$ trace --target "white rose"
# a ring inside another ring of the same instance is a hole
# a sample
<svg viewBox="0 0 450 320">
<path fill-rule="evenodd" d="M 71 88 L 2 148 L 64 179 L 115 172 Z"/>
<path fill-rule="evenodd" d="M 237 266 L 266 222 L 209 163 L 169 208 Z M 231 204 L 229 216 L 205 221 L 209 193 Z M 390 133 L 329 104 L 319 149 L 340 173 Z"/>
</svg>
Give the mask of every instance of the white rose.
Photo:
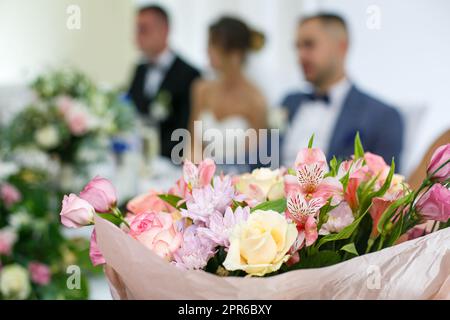
<svg viewBox="0 0 450 320">
<path fill-rule="evenodd" d="M 246 272 L 250 275 L 261 276 L 278 270 L 290 257 L 287 253 L 297 238 L 298 232 L 295 224 L 288 222 L 284 215 L 274 211 L 268 211 L 258 210 L 251 214 L 247 221 L 236 226 L 232 231 L 230 238 L 230 245 L 228 253 L 223 265 L 228 271 L 241 270 Z"/>
<path fill-rule="evenodd" d="M 49 125 L 35 132 L 34 138 L 38 145 L 46 149 L 51 149 L 57 146 L 59 142 L 59 134 L 57 129 L 53 126 Z"/>
<path fill-rule="evenodd" d="M 267 168 L 263 168 L 259 169 L 256 169 L 251 173 L 244 174 L 239 177 L 236 187 L 237 191 L 246 195 L 250 198 L 260 201 L 271 200 L 276 200 L 282 198 L 284 195 L 284 184 L 282 176 L 279 169 L 275 170 L 271 170 Z"/>
<path fill-rule="evenodd" d="M 1 270 L 0 277 L 0 291 L 5 298 L 12 299 L 24 300 L 30 295 L 31 289 L 28 271 L 20 265 L 15 264 L 6 266 Z"/>
</svg>

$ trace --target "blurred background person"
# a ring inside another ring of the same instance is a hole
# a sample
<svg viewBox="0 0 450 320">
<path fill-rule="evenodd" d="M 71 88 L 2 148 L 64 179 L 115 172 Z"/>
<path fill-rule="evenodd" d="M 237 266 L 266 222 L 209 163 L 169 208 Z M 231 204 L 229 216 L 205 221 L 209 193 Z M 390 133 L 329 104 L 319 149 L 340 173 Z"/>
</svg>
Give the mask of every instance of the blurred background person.
<svg viewBox="0 0 450 320">
<path fill-rule="evenodd" d="M 136 43 L 143 55 L 143 60 L 136 68 L 129 92 L 129 96 L 137 108 L 142 117 L 159 128 L 160 150 L 162 156 L 170 158 L 172 149 L 178 142 L 171 141 L 172 132 L 179 128 L 187 129 L 190 112 L 190 89 L 194 80 L 200 76 L 200 72 L 180 58 L 169 46 L 170 23 L 168 14 L 164 8 L 156 5 L 149 5 L 139 9 L 136 20 Z"/>
<path fill-rule="evenodd" d="M 222 17 L 209 27 L 208 53 L 210 64 L 218 76 L 213 80 L 199 79 L 193 87 L 193 109 L 190 126 L 194 139 L 203 139 L 195 135 L 194 128 L 194 121 L 201 121 L 204 130 L 213 129 L 219 130 L 225 138 L 227 129 L 236 131 L 236 150 L 233 143 L 227 139 L 221 149 L 218 143 L 214 153 L 216 161 L 223 164 L 226 160 L 240 155 L 236 153 L 243 148 L 250 152 L 256 152 L 256 145 L 245 145 L 245 131 L 249 129 L 257 130 L 266 128 L 266 102 L 263 95 L 254 83 L 249 80 L 244 73 L 244 66 L 249 52 L 261 50 L 264 45 L 264 35 L 251 29 L 245 22 L 233 17 Z M 241 166 L 228 163 L 223 167 L 225 171 L 247 169 Z M 194 155 L 194 160 L 201 159 L 201 155 Z M 199 152 L 203 147 L 194 151 Z M 201 140 L 200 145 L 204 146 Z"/>
<path fill-rule="evenodd" d="M 399 165 L 403 141 L 403 122 L 401 116 L 395 109 L 363 92 L 348 78 L 345 65 L 349 44 L 349 34 L 346 23 L 340 16 L 332 14 L 318 14 L 302 19 L 298 24 L 296 40 L 296 47 L 298 51 L 298 61 L 303 71 L 306 80 L 310 83 L 312 88 L 310 92 L 295 92 L 288 95 L 284 100 L 282 105 L 288 110 L 289 125 L 281 144 L 282 164 L 289 165 L 294 163 L 298 150 L 306 146 L 311 134 L 315 134 L 314 146 L 320 148 L 326 152 L 329 159 L 335 156 L 340 159 L 346 158 L 353 154 L 354 146 L 354 137 L 358 131 L 366 151 L 381 155 L 389 164 L 393 156 Z"/>
</svg>

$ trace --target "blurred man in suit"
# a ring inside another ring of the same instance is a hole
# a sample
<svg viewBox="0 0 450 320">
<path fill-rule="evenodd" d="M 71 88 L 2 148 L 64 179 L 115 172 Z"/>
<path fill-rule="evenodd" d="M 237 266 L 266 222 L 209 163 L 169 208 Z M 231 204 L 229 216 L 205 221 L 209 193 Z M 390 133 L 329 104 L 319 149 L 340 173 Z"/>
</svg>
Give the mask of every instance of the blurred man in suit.
<svg viewBox="0 0 450 320">
<path fill-rule="evenodd" d="M 128 95 L 138 109 L 139 113 L 149 121 L 159 126 L 161 154 L 170 158 L 172 149 L 178 142 L 170 140 L 173 131 L 179 128 L 187 129 L 190 112 L 190 95 L 192 82 L 200 76 L 200 72 L 181 59 L 169 46 L 168 42 L 170 27 L 169 16 L 163 8 L 155 5 L 140 8 L 136 21 L 136 42 L 144 57 L 143 61 L 137 66 Z"/>
<path fill-rule="evenodd" d="M 359 132 L 366 151 L 381 155 L 389 164 L 393 156 L 399 165 L 403 138 L 403 122 L 400 115 L 395 109 L 363 92 L 348 79 L 345 69 L 345 61 L 349 46 L 349 36 L 345 21 L 340 16 L 329 14 L 319 14 L 301 20 L 298 26 L 296 41 L 299 63 L 303 70 L 305 79 L 310 83 L 312 88 L 309 92 L 295 92 L 288 95 L 282 104 L 288 111 L 289 125 L 281 141 L 281 153 L 282 163 L 286 165 L 292 165 L 299 149 L 307 146 L 307 142 L 311 135 L 315 134 L 314 145 L 325 151 L 329 159 L 335 156 L 341 159 L 349 157 L 353 152 L 355 134 Z"/>
</svg>

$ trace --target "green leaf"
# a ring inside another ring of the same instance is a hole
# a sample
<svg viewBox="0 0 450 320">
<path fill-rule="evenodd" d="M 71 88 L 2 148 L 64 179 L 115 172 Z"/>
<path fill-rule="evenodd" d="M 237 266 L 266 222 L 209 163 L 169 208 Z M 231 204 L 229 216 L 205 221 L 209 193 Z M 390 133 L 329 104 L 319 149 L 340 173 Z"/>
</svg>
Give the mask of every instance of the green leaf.
<svg viewBox="0 0 450 320">
<path fill-rule="evenodd" d="M 317 245 L 317 249 L 324 244 L 331 241 L 335 241 L 339 240 L 348 239 L 353 233 L 357 228 L 360 222 L 366 214 L 369 211 L 365 211 L 358 219 L 354 220 L 351 224 L 346 227 L 340 232 L 336 234 L 330 234 L 325 236 L 320 239 Z"/>
<path fill-rule="evenodd" d="M 286 200 L 285 198 L 281 199 L 272 201 L 268 201 L 260 204 L 251 209 L 251 213 L 257 210 L 261 210 L 265 211 L 272 210 L 277 212 L 282 213 L 286 210 L 287 205 Z"/>
<path fill-rule="evenodd" d="M 400 214 L 399 221 L 396 222 L 392 231 L 386 243 L 385 247 L 387 247 L 391 246 L 399 239 L 402 234 L 403 226 L 403 216 L 404 215 Z"/>
<path fill-rule="evenodd" d="M 320 210 L 319 214 L 319 218 L 317 228 L 319 231 L 323 224 L 327 222 L 328 218 L 328 213 L 332 210 L 338 206 L 332 206 L 331 203 L 331 198 Z"/>
<path fill-rule="evenodd" d="M 350 171 L 352 170 L 348 170 L 346 174 L 340 179 L 340 181 L 343 186 L 344 193 L 345 192 L 346 192 L 350 177 Z"/>
<path fill-rule="evenodd" d="M 378 191 L 372 194 L 372 197 L 379 197 L 383 196 L 390 187 L 395 171 L 395 163 L 393 158 L 392 160 L 390 170 L 384 184 L 383 185 Z"/>
<path fill-rule="evenodd" d="M 340 164 L 340 163 L 334 155 L 332 159 L 330 162 L 330 173 L 329 171 L 328 176 L 335 177 L 338 173 L 339 168 Z"/>
<path fill-rule="evenodd" d="M 357 256 L 359 255 L 356 248 L 354 243 L 350 243 L 346 245 L 341 248 L 340 250 L 343 251 L 353 254 Z"/>
<path fill-rule="evenodd" d="M 159 197 L 159 198 L 167 203 L 173 207 L 177 209 L 187 209 L 186 204 L 185 202 L 180 205 L 177 204 L 182 200 L 183 200 L 182 198 L 174 195 L 168 194 L 161 194 L 157 196 Z"/>
<path fill-rule="evenodd" d="M 316 254 L 302 258 L 298 264 L 294 265 L 291 269 L 299 269 L 314 268 L 318 268 L 330 266 L 338 263 L 342 260 L 340 255 L 336 252 L 331 250 L 325 250 L 316 253 Z"/>
<path fill-rule="evenodd" d="M 308 144 L 308 149 L 311 149 L 313 147 L 314 137 L 314 133 L 310 138 Z"/>
<path fill-rule="evenodd" d="M 357 132 L 354 143 L 354 152 L 355 160 L 360 158 L 364 157 L 364 151 L 361 140 L 360 141 L 360 136 L 359 132 Z"/>
<path fill-rule="evenodd" d="M 369 193 L 369 194 L 362 199 L 361 203 L 361 209 L 365 211 L 366 210 L 370 207 L 373 198 L 378 197 L 382 197 L 390 187 L 395 170 L 395 164 L 393 159 L 392 161 L 390 169 L 390 170 L 386 179 L 382 187 L 377 191 Z M 368 186 L 371 187 L 366 189 L 368 190 L 374 187 L 372 186 Z"/>
<path fill-rule="evenodd" d="M 102 213 L 97 213 L 98 215 L 104 219 L 109 221 L 115 225 L 118 226 L 120 226 L 122 222 L 119 218 L 114 215 L 110 213 L 100 214 Z"/>
<path fill-rule="evenodd" d="M 380 234 L 382 233 L 387 222 L 391 220 L 398 208 L 412 201 L 414 194 L 415 193 L 411 192 L 410 193 L 403 197 L 397 200 L 389 206 L 387 210 L 383 213 L 379 220 L 377 225 L 377 229 Z"/>
<path fill-rule="evenodd" d="M 289 175 L 297 176 L 295 175 L 297 175 L 296 171 L 292 168 L 289 168 L 287 171 Z"/>
</svg>

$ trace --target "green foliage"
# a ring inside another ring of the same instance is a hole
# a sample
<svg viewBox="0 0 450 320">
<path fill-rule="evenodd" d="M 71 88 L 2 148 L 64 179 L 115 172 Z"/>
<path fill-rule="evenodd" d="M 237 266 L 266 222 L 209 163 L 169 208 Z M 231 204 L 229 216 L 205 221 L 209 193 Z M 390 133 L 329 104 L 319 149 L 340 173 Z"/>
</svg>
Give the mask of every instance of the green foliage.
<svg viewBox="0 0 450 320">
<path fill-rule="evenodd" d="M 272 210 L 281 213 L 285 212 L 287 205 L 286 200 L 287 199 L 283 198 L 281 199 L 272 201 L 268 201 L 260 204 L 251 209 L 251 212 L 254 212 L 258 210 L 262 210 L 267 211 Z"/>
<path fill-rule="evenodd" d="M 358 131 L 357 133 L 354 142 L 354 156 L 355 160 L 360 159 L 358 158 L 363 158 L 365 153 L 363 148 L 362 143 L 360 139 L 360 135 Z"/>
<path fill-rule="evenodd" d="M 359 224 L 366 214 L 368 212 L 364 212 L 360 217 L 355 220 L 341 231 L 339 233 L 326 235 L 319 240 L 315 246 L 317 249 L 321 247 L 324 244 L 331 241 L 335 241 L 350 238 L 355 231 L 356 231 Z"/>
<path fill-rule="evenodd" d="M 180 204 L 179 204 L 183 199 L 180 197 L 174 195 L 168 194 L 162 194 L 158 195 L 159 198 L 167 203 L 171 206 L 179 210 L 182 209 L 186 209 L 186 203 L 184 202 Z"/>
<path fill-rule="evenodd" d="M 310 138 L 308 143 L 308 147 L 310 150 L 313 146 L 314 140 L 314 133 Z"/>
<path fill-rule="evenodd" d="M 85 276 L 90 273 L 86 271 L 89 265 L 89 270 L 93 271 L 88 253 L 89 241 L 83 239 L 69 240 L 64 237 L 61 231 L 60 219 L 58 214 L 60 207 L 60 194 L 52 189 L 48 178 L 45 174 L 28 169 L 23 169 L 9 178 L 8 182 L 16 187 L 20 192 L 23 200 L 11 207 L 6 207 L 0 200 L 0 229 L 9 228 L 17 234 L 17 240 L 12 249 L 11 255 L 0 255 L 0 265 L 5 266 L 17 264 L 27 269 L 31 262 L 38 262 L 47 265 L 51 271 L 51 282 L 46 285 L 38 285 L 30 282 L 31 288 L 29 299 L 88 299 L 88 288 Z M 66 283 L 68 276 L 66 269 L 68 265 L 77 265 L 82 269 L 81 278 L 81 290 L 69 290 Z"/>
<path fill-rule="evenodd" d="M 347 252 L 356 256 L 358 256 L 359 255 L 354 243 L 350 243 L 344 246 L 339 250 Z"/>
<path fill-rule="evenodd" d="M 306 256 L 300 258 L 300 262 L 291 267 L 290 270 L 304 269 L 309 268 L 320 268 L 330 266 L 339 263 L 341 260 L 341 256 L 337 252 L 330 250 L 324 250 L 316 253 L 312 255 Z"/>
</svg>

